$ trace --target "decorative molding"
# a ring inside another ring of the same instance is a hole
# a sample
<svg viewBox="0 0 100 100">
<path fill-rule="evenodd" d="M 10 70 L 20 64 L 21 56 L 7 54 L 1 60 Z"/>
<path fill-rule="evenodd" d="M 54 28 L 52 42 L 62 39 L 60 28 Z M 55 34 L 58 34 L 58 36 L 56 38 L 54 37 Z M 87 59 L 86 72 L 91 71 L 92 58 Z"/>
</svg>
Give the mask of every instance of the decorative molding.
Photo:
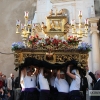
<svg viewBox="0 0 100 100">
<path fill-rule="evenodd" d="M 27 49 L 25 50 L 16 50 L 14 54 L 14 59 L 15 57 L 14 62 L 14 63 L 17 67 L 18 66 L 22 63 L 23 63 L 26 57 L 30 57 L 35 58 L 39 60 L 45 60 L 51 63 L 63 63 L 72 59 L 74 59 L 78 61 L 84 65 L 84 66 L 87 65 L 88 57 L 89 56 L 88 52 L 84 52 L 83 50 L 83 52 L 81 51 L 75 50 L 77 49 L 69 50 L 55 50 L 50 53 L 47 52 L 49 51 L 37 50 Z"/>
<path fill-rule="evenodd" d="M 88 18 L 88 21 L 91 23 L 89 24 L 93 23 L 97 23 L 100 17 L 91 17 L 93 18 Z"/>
</svg>

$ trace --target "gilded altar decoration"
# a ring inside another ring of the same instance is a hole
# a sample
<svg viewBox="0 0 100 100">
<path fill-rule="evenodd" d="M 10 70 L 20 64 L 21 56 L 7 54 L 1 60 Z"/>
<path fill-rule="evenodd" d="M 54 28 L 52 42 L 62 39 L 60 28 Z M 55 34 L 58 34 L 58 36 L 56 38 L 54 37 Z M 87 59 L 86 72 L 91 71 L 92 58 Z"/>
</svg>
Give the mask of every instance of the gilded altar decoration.
<svg viewBox="0 0 100 100">
<path fill-rule="evenodd" d="M 76 24 L 74 19 L 73 20 L 71 20 L 72 32 L 73 33 L 73 36 L 76 36 L 79 37 L 81 40 L 84 36 L 87 37 L 87 34 L 88 34 L 88 26 L 89 26 L 88 19 L 85 19 L 85 22 L 83 26 L 81 19 L 82 20 L 82 11 L 79 11 L 78 17 L 79 17 L 79 23 L 77 27 L 77 24 Z M 84 30 L 82 28 L 84 28 Z M 77 28 L 78 27 L 78 28 Z"/>
<path fill-rule="evenodd" d="M 79 62 L 83 64 L 84 66 L 87 65 L 88 53 L 92 48 L 90 44 L 84 43 L 79 39 L 87 35 L 88 31 L 88 22 L 86 19 L 85 24 L 85 31 L 80 31 L 82 30 L 82 26 L 81 22 L 82 14 L 83 13 L 79 12 L 79 29 L 77 33 L 76 30 L 76 25 L 74 20 L 71 21 L 71 26 L 68 22 L 68 19 L 65 13 L 65 10 L 63 9 L 59 11 L 53 12 L 52 8 L 49 14 L 46 18 L 46 26 L 43 21 L 42 24 L 42 25 L 35 23 L 37 24 L 33 24 L 31 20 L 28 20 L 28 12 L 25 12 L 25 17 L 24 15 L 25 20 L 25 24 L 21 24 L 21 34 L 23 42 L 24 43 L 18 42 L 16 42 L 12 44 L 12 49 L 14 52 L 14 64 L 17 66 L 24 62 L 25 58 L 30 57 L 40 60 L 44 60 L 49 62 L 52 63 L 62 63 L 72 60 L 70 59 L 74 59 Z M 21 21 L 17 20 L 16 27 L 16 33 L 20 33 L 19 30 L 20 22 Z M 69 28 L 70 27 L 72 27 L 72 35 L 68 36 Z M 39 32 L 43 32 L 40 34 L 44 34 L 43 38 L 42 36 L 41 38 L 40 35 L 38 35 Z M 35 32 L 36 34 L 34 34 Z"/>
<path fill-rule="evenodd" d="M 52 60 L 53 62 L 53 53 L 51 52 L 46 52 L 46 60 L 50 60 L 48 61 Z"/>
</svg>

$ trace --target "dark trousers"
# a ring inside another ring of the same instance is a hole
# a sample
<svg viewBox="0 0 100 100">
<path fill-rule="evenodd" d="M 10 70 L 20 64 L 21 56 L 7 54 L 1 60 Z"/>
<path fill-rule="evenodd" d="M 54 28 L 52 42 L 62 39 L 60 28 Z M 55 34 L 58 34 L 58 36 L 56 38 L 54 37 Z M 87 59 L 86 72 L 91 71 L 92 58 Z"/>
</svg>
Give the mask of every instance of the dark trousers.
<svg viewBox="0 0 100 100">
<path fill-rule="evenodd" d="M 50 100 L 57 100 L 58 90 L 52 86 L 50 86 Z"/>
<path fill-rule="evenodd" d="M 50 91 L 48 90 L 41 90 L 39 100 L 50 100 Z"/>
<path fill-rule="evenodd" d="M 84 100 L 86 100 L 86 89 L 83 89 Z"/>
<path fill-rule="evenodd" d="M 68 93 L 60 92 L 58 92 L 57 100 L 68 100 Z"/>
<path fill-rule="evenodd" d="M 70 92 L 69 93 L 69 100 L 83 100 L 80 94 L 80 91 L 78 90 L 74 90 Z"/>
<path fill-rule="evenodd" d="M 21 95 L 19 100 L 39 100 L 39 92 L 37 91 L 31 92 L 27 91 L 23 91 L 22 90 Z"/>
<path fill-rule="evenodd" d="M 9 90 L 11 96 L 10 96 L 8 100 L 14 100 L 14 91 L 13 90 Z"/>
</svg>

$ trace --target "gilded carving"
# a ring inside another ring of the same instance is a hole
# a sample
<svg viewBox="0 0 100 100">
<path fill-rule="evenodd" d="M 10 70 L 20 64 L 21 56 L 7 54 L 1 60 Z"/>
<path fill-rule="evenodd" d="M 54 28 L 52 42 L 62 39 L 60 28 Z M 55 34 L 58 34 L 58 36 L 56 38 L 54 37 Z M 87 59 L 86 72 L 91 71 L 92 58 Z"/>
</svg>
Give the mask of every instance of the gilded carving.
<svg viewBox="0 0 100 100">
<path fill-rule="evenodd" d="M 29 51 L 28 49 L 25 51 L 20 51 L 20 53 L 15 51 L 14 58 L 15 56 L 15 63 L 13 63 L 17 66 L 22 63 L 23 63 L 26 57 L 30 57 L 35 58 L 39 60 L 45 60 L 49 62 L 54 63 L 54 62 L 57 63 L 55 62 L 59 63 L 63 63 L 72 59 L 76 59 L 75 60 L 80 62 L 81 63 L 85 66 L 87 64 L 88 56 L 88 52 L 80 52 L 76 50 L 73 49 L 72 51 L 65 51 L 67 52 L 57 50 L 55 51 L 50 52 L 39 50 L 34 50 L 34 53 L 33 51 Z"/>
</svg>

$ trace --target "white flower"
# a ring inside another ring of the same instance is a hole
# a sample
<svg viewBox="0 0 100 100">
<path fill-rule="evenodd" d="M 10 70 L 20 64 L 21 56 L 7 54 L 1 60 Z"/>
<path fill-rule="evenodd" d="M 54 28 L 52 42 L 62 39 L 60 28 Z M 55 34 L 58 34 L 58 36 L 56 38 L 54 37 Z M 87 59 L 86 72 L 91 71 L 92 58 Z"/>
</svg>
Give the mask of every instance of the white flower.
<svg viewBox="0 0 100 100">
<path fill-rule="evenodd" d="M 54 38 L 57 39 L 58 39 L 58 35 L 55 35 Z"/>
</svg>

